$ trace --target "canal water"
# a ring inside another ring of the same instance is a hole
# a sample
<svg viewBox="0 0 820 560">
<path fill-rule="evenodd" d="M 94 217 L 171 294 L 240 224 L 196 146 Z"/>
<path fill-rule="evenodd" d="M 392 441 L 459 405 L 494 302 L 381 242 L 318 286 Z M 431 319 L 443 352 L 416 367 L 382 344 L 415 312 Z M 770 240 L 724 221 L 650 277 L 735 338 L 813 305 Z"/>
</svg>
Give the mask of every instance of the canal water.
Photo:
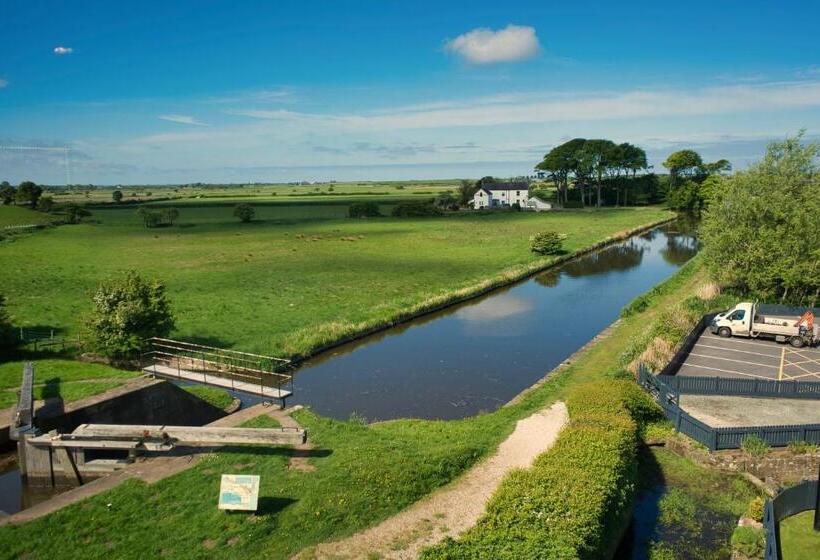
<svg viewBox="0 0 820 560">
<path fill-rule="evenodd" d="M 455 419 L 498 408 L 562 362 L 617 318 L 623 306 L 668 277 L 697 253 L 698 245 L 690 225 L 679 223 L 663 226 L 568 262 L 563 265 L 487 295 L 339 347 L 304 363 L 295 375 L 295 391 L 291 403 L 309 404 L 317 413 L 343 420 L 354 414 L 371 421 L 405 417 Z"/>
</svg>

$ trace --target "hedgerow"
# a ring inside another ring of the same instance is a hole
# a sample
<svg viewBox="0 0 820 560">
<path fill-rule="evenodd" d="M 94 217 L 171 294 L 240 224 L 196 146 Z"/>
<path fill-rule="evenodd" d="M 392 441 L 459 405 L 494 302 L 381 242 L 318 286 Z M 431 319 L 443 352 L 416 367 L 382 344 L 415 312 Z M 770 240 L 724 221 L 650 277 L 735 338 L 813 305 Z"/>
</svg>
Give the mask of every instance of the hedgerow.
<svg viewBox="0 0 820 560">
<path fill-rule="evenodd" d="M 488 504 L 486 513 L 474 527 L 457 540 L 449 539 L 421 554 L 425 560 L 456 560 L 486 558 L 503 559 L 539 558 L 599 558 L 608 556 L 627 523 L 634 495 L 637 472 L 636 449 L 639 423 L 658 415 L 656 406 L 633 382 L 626 380 L 610 380 L 577 386 L 566 400 L 571 420 L 551 449 L 537 458 L 531 469 L 514 471 L 506 477 Z"/>
</svg>

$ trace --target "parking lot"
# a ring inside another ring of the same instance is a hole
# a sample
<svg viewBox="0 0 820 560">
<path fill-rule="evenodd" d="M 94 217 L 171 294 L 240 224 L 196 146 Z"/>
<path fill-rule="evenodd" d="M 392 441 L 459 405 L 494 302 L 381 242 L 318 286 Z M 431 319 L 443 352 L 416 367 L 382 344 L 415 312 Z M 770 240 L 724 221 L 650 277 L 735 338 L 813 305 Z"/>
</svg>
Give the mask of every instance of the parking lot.
<svg viewBox="0 0 820 560">
<path fill-rule="evenodd" d="M 706 330 L 700 337 L 678 372 L 678 375 L 691 376 L 708 376 L 783 380 L 820 381 L 820 347 L 796 349 L 787 344 L 764 339 L 722 338 Z"/>
</svg>

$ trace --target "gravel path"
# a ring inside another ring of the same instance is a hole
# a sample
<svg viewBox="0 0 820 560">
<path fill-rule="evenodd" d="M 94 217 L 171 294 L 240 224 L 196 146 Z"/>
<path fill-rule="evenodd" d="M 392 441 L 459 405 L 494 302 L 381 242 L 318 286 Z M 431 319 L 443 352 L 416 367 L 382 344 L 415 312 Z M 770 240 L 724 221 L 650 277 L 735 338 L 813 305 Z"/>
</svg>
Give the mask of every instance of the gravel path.
<svg viewBox="0 0 820 560">
<path fill-rule="evenodd" d="M 528 467 L 536 457 L 551 447 L 569 417 L 565 404 L 559 401 L 551 407 L 540 411 L 518 422 L 512 434 L 501 443 L 495 455 L 480 463 L 454 482 L 378 525 L 340 541 L 330 542 L 303 551 L 295 558 L 355 559 L 372 557 L 386 559 L 409 559 L 417 557 L 422 548 L 438 543 L 448 536 L 455 537 L 474 526 L 485 510 L 486 503 L 495 491 L 505 474 L 512 469 Z"/>
</svg>

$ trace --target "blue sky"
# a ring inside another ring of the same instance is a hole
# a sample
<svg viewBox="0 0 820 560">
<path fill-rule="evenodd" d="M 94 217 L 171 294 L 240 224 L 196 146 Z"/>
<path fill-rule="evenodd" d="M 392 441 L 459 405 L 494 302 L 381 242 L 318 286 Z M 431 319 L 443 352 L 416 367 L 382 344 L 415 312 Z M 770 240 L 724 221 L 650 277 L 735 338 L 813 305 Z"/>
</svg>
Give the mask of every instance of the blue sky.
<svg viewBox="0 0 820 560">
<path fill-rule="evenodd" d="M 548 148 L 574 136 L 604 137 L 643 145 L 656 165 L 671 150 L 694 146 L 708 159 L 729 158 L 738 168 L 759 157 L 768 141 L 805 128 L 809 137 L 820 136 L 820 49 L 815 39 L 820 3 L 811 1 L 611 2 L 600 1 L 402 2 L 85 1 L 0 0 L 0 145 L 71 149 L 71 181 L 85 184 L 427 178 L 527 174 Z M 57 150 L 12 150 L 0 149 L 0 179 L 64 183 L 63 155 Z"/>
</svg>

